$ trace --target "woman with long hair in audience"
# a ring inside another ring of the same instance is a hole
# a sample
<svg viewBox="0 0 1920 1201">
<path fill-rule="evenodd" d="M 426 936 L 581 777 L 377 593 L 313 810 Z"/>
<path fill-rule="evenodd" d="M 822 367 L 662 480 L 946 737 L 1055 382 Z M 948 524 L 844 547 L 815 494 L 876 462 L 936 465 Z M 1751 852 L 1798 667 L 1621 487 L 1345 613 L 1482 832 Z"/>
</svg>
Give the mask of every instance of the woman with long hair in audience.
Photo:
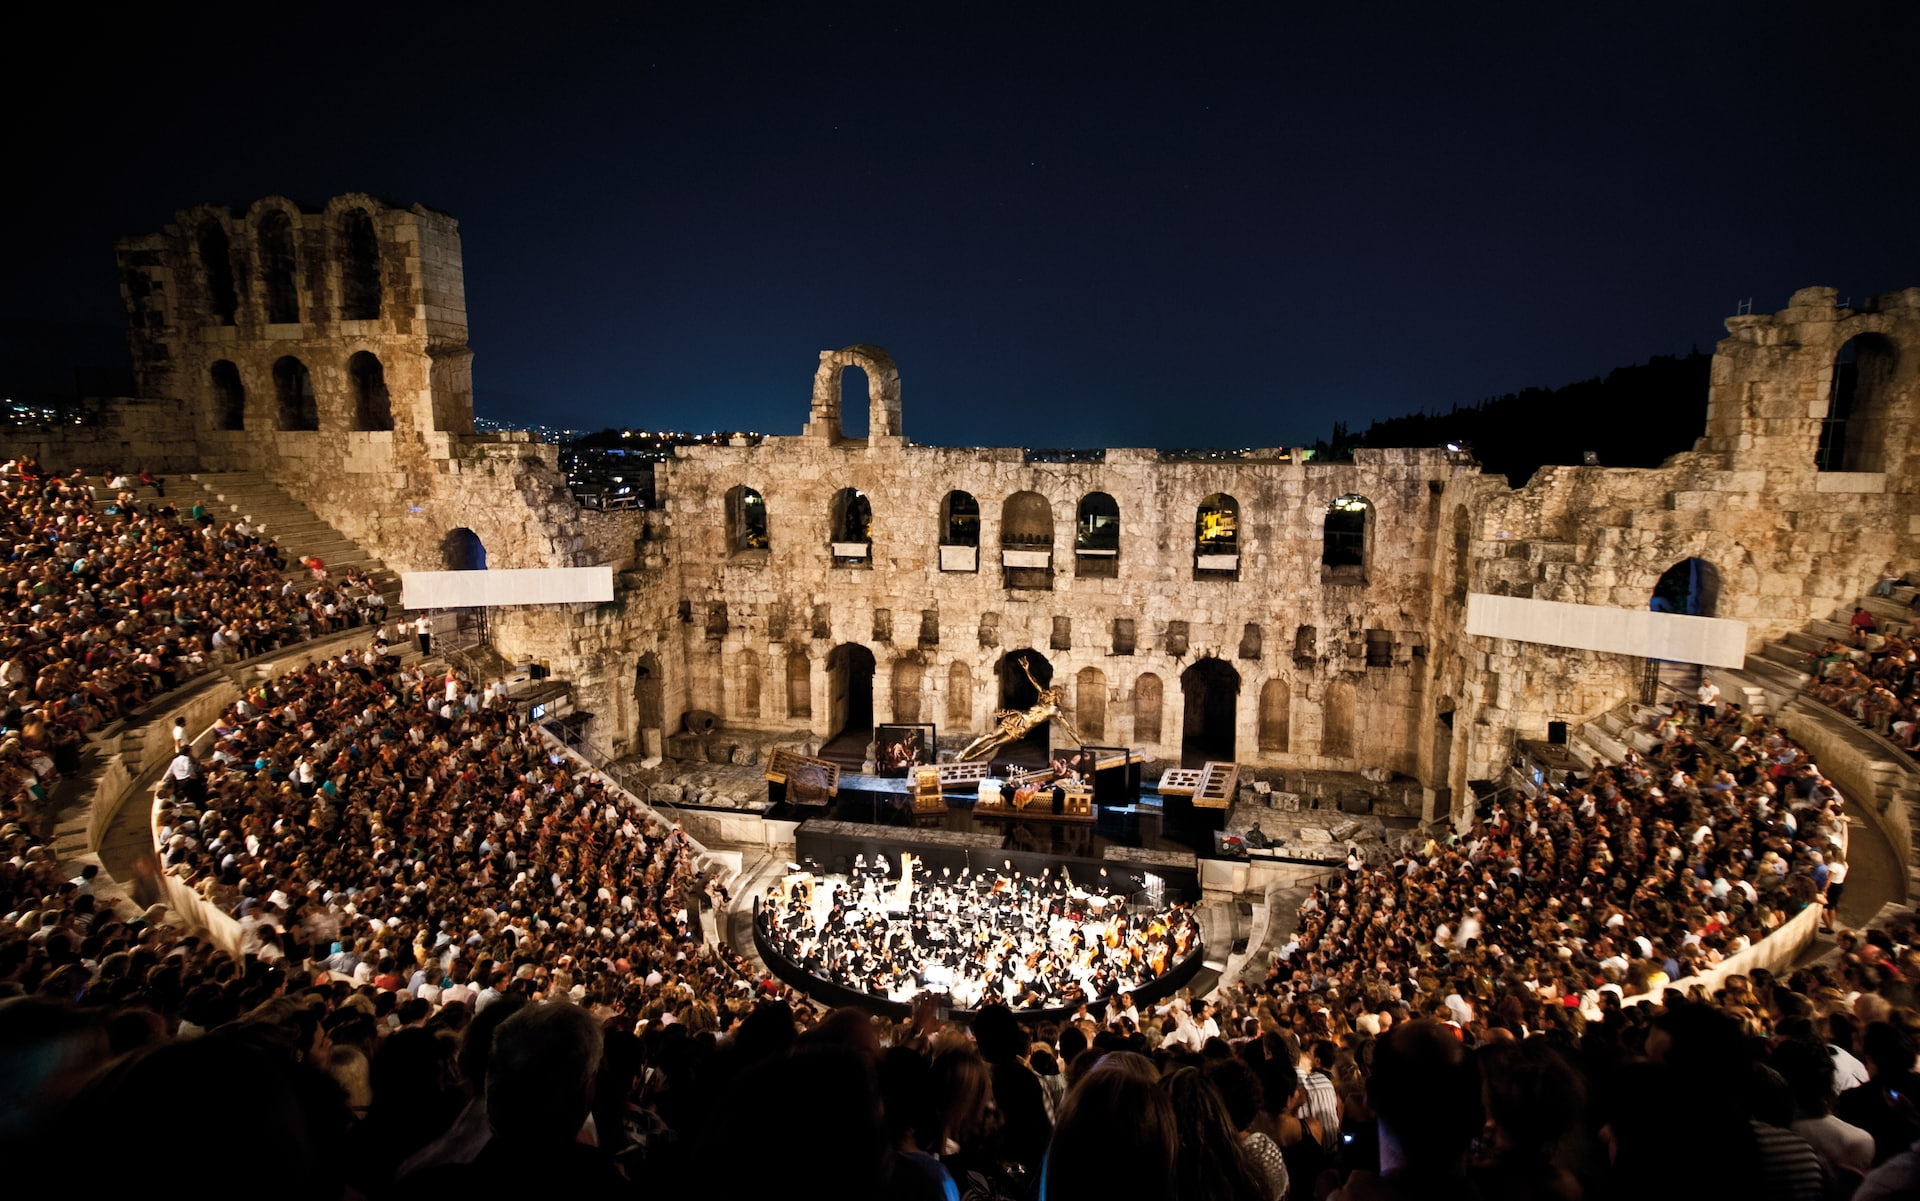
<svg viewBox="0 0 1920 1201">
<path fill-rule="evenodd" d="M 1183 1201 L 1276 1201 L 1276 1195 L 1253 1165 L 1217 1089 L 1198 1068 L 1184 1066 L 1161 1082 L 1172 1106 L 1177 1135 L 1174 1169 L 1176 1195 Z"/>
<path fill-rule="evenodd" d="M 1159 1084 L 1152 1060 L 1132 1052 L 1114 1052 L 1101 1059 L 1067 1094 L 1043 1164 L 1039 1201 L 1173 1201 L 1177 1196 L 1175 1170 L 1178 1128 L 1171 1101 Z"/>
</svg>

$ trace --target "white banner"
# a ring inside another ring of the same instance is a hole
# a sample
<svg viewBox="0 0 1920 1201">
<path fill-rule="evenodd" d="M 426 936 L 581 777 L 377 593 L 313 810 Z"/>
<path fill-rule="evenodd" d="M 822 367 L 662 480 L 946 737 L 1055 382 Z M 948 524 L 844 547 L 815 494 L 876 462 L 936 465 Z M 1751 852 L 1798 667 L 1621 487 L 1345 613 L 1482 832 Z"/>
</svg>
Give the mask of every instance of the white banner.
<svg viewBox="0 0 1920 1201">
<path fill-rule="evenodd" d="M 1468 597 L 1467 634 L 1478 635 L 1718 667 L 1739 668 L 1745 662 L 1748 626 L 1742 621 L 1476 593 Z"/>
<path fill-rule="evenodd" d="M 614 598 L 612 571 L 610 566 L 578 568 L 532 569 L 489 569 L 465 571 L 402 572 L 402 609 L 485 607 L 489 606 L 607 602 Z"/>
</svg>

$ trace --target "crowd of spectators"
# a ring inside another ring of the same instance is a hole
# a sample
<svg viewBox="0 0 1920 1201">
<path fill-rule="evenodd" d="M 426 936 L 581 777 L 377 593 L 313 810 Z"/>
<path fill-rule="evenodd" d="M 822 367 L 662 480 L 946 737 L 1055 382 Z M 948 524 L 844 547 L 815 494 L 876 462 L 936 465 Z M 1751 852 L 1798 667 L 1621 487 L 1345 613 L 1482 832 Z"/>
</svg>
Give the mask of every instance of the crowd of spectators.
<svg viewBox="0 0 1920 1201">
<path fill-rule="evenodd" d="M 84 738 L 226 658 L 255 655 L 384 614 L 385 602 L 358 571 L 348 578 L 298 587 L 286 575 L 282 549 L 241 520 L 217 522 L 198 504 L 185 516 L 164 498 L 163 483 L 150 473 L 53 476 L 25 457 L 0 465 L 0 591 L 5 609 L 0 635 L 0 689 L 6 695 L 6 722 L 0 737 L 0 771 L 27 787 L 33 804 L 43 804 L 53 783 L 78 767 Z M 137 492 L 159 492 L 142 504 Z"/>
<path fill-rule="evenodd" d="M 1920 1157 L 1915 1064 L 1920 954 L 1910 922 L 1842 938 L 1834 961 L 1783 976 L 1755 970 L 1708 989 L 1669 986 L 1740 951 L 1831 890 L 1833 858 L 1845 855 L 1843 801 L 1782 730 L 1733 708 L 1666 726 L 1660 747 L 1565 787 L 1493 803 L 1468 831 L 1347 872 L 1314 891 L 1268 978 L 1142 1011 L 1124 995 L 1083 1004 L 1067 1021 L 1023 1025 L 1001 1004 L 954 1025 L 923 994 L 903 1021 L 817 1009 L 709 936 L 702 908 L 728 901 L 683 834 L 553 747 L 492 687 L 394 660 L 380 638 L 255 686 L 169 765 L 155 823 L 164 868 L 237 923 L 232 947 L 108 894 L 92 870 L 68 877 L 26 818 L 37 773 L 11 787 L 0 844 L 0 1147 L 85 1172 L 92 1187 L 180 1182 L 325 1198 L 538 1190 L 580 1196 L 1093 1199 L 1607 1198 L 1666 1191 L 1792 1198 L 1913 1196 Z M 154 510 L 93 515 L 85 483 L 16 472 L 6 490 L 27 586 L 56 581 L 32 619 L 68 620 L 9 647 L 40 678 L 45 640 L 163 646 L 179 666 L 248 606 L 308 608 L 257 539 Z M 52 514 L 106 534 L 106 559 L 87 571 Z M 10 688 L 8 728 L 47 708 L 36 687 Z"/>
<path fill-rule="evenodd" d="M 1810 669 L 1814 677 L 1808 691 L 1822 702 L 1912 753 L 1920 752 L 1920 652 L 1911 636 L 1889 628 L 1883 632 L 1878 629 L 1859 639 L 1856 646 L 1831 637 L 1810 658 Z"/>
</svg>

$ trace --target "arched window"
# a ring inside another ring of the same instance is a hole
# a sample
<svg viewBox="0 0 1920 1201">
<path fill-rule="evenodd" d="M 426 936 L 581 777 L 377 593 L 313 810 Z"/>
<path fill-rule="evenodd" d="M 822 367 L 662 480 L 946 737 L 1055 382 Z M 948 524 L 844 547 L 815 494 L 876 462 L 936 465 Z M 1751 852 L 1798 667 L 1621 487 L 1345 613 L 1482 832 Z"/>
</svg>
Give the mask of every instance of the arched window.
<svg viewBox="0 0 1920 1201">
<path fill-rule="evenodd" d="M 1162 739 L 1163 682 L 1155 673 L 1144 673 L 1136 679 L 1133 700 L 1134 740 L 1143 744 L 1156 744 Z"/>
<path fill-rule="evenodd" d="M 811 719 L 811 683 L 810 660 L 804 651 L 789 651 L 786 664 L 786 679 L 787 713 L 790 718 Z"/>
<path fill-rule="evenodd" d="M 1105 673 L 1098 668 L 1089 666 L 1077 672 L 1075 683 L 1075 723 L 1083 737 L 1092 740 L 1104 740 L 1106 736 L 1107 688 Z"/>
<path fill-rule="evenodd" d="M 1009 496 L 1003 504 L 1001 534 L 1004 586 L 1010 589 L 1029 589 L 1050 590 L 1052 582 L 1053 516 L 1051 506 L 1045 497 L 1035 492 L 1023 491 Z"/>
<path fill-rule="evenodd" d="M 300 360 L 292 356 L 284 356 L 275 362 L 272 371 L 278 410 L 278 429 L 285 431 L 316 431 L 319 427 L 317 404 L 309 371 Z"/>
<path fill-rule="evenodd" d="M 393 427 L 390 396 L 384 380 L 384 371 L 379 359 L 370 352 L 360 351 L 351 356 L 348 363 L 348 372 L 355 403 L 353 429 L 360 431 L 390 431 Z"/>
<path fill-rule="evenodd" d="M 766 552 L 769 548 L 768 520 L 764 498 L 757 490 L 738 484 L 725 495 L 725 517 L 729 553 Z"/>
<path fill-rule="evenodd" d="M 1815 466 L 1821 471 L 1884 472 L 1897 351 L 1893 343 L 1877 333 L 1856 336 L 1841 347 L 1833 364 L 1827 415 L 1821 426 Z"/>
<path fill-rule="evenodd" d="M 257 234 L 259 265 L 269 323 L 295 323 L 301 320 L 296 277 L 296 252 L 291 218 L 283 210 L 274 209 L 264 215 L 258 225 Z"/>
<path fill-rule="evenodd" d="M 209 312 L 217 324 L 228 326 L 235 324 L 238 300 L 230 250 L 230 242 L 224 226 L 216 219 L 210 217 L 201 223 L 197 231 L 197 248 L 207 292 Z"/>
<path fill-rule="evenodd" d="M 1216 493 L 1204 498 L 1196 512 L 1194 566 L 1196 578 L 1237 578 L 1239 563 L 1239 514 L 1237 501 L 1226 493 Z"/>
<path fill-rule="evenodd" d="M 1259 751 L 1271 753 L 1286 753 L 1290 746 L 1290 717 L 1291 693 L 1289 684 L 1283 679 L 1274 678 L 1267 681 L 1260 694 L 1257 735 Z"/>
<path fill-rule="evenodd" d="M 964 491 L 954 490 L 946 494 L 941 504 L 939 554 L 941 571 L 973 572 L 978 570 L 978 550 L 980 534 L 980 509 L 976 497 Z"/>
<path fill-rule="evenodd" d="M 1329 503 L 1323 521 L 1323 577 L 1331 581 L 1365 583 L 1371 520 L 1371 504 L 1365 497 L 1349 493 Z"/>
<path fill-rule="evenodd" d="M 1083 497 L 1078 506 L 1075 535 L 1075 575 L 1084 578 L 1117 578 L 1120 543 L 1120 521 L 1119 506 L 1112 496 L 1103 492 L 1092 492 Z"/>
<path fill-rule="evenodd" d="M 843 488 L 834 495 L 830 512 L 831 550 L 835 566 L 870 565 L 872 534 L 872 507 L 865 493 L 855 488 Z"/>
<path fill-rule="evenodd" d="M 342 218 L 340 233 L 342 269 L 342 295 L 341 316 L 342 320 L 371 320 L 380 317 L 381 301 L 381 284 L 378 240 L 371 218 L 365 209 L 356 207 L 347 211 Z"/>
<path fill-rule="evenodd" d="M 448 531 L 442 542 L 443 570 L 455 571 L 485 570 L 487 566 L 487 555 L 484 545 L 476 533 L 468 528 L 460 527 Z"/>
<path fill-rule="evenodd" d="M 245 429 L 246 392 L 237 367 L 232 361 L 220 360 L 211 364 L 210 377 L 213 404 L 212 408 L 216 429 L 236 431 Z"/>
<path fill-rule="evenodd" d="M 948 671 L 946 712 L 948 724 L 970 733 L 973 728 L 973 687 L 970 667 L 966 662 L 956 660 L 950 664 Z"/>
<path fill-rule="evenodd" d="M 867 443 L 870 431 L 870 380 L 865 368 L 848 364 L 841 372 L 839 379 L 841 402 L 841 437 L 844 442 Z"/>
</svg>

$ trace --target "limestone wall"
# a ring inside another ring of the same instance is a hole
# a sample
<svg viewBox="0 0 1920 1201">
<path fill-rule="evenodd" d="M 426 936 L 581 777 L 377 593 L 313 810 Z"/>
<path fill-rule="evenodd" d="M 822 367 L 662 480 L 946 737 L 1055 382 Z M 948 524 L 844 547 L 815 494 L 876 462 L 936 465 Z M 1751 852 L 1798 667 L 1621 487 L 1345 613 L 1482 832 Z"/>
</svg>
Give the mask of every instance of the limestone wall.
<svg viewBox="0 0 1920 1201">
<path fill-rule="evenodd" d="M 659 514 L 583 513 L 563 484 L 554 449 L 521 436 L 475 436 L 460 243 L 452 217 L 352 193 L 313 207 L 272 196 L 242 210 L 191 208 L 160 232 L 119 243 L 141 401 L 115 408 L 100 440 L 114 460 L 261 470 L 399 570 L 440 568 L 449 531 L 472 530 L 497 568 L 612 564 L 620 585 L 611 605 L 496 611 L 491 627 L 503 653 L 571 677 L 603 751 L 657 751 L 691 708 L 743 729 L 833 735 L 870 686 L 874 719 L 934 723 L 950 745 L 988 726 L 1013 655 L 1023 652 L 1052 681 L 1087 742 L 1136 746 L 1171 760 L 1193 734 L 1247 764 L 1344 770 L 1373 765 L 1416 776 L 1437 808 L 1498 771 L 1517 739 L 1598 714 L 1638 687 L 1641 661 L 1462 634 L 1469 591 L 1641 608 L 1668 567 L 1698 557 L 1718 574 L 1716 615 L 1747 621 L 1755 645 L 1844 605 L 1887 562 L 1920 559 L 1920 497 L 1908 468 L 1920 451 L 1920 288 L 1840 306 L 1831 289 L 1802 289 L 1780 313 L 1735 316 L 1716 354 L 1707 427 L 1695 450 L 1653 470 L 1548 467 L 1517 491 L 1444 450 L 1361 451 L 1352 464 L 1316 464 L 1276 450 L 1198 462 L 1117 449 L 1095 462 L 1031 462 L 1019 449 L 919 447 L 907 440 L 906 378 L 883 350 L 863 344 L 826 352 L 793 395 L 805 432 L 748 446 L 688 448 L 658 472 Z M 1231 496 L 1238 530 L 1231 560 L 1200 557 L 1196 527 L 1204 501 Z M 1328 566 L 1330 506 L 1349 496 L 1364 519 L 1351 564 Z M 103 454 L 62 429 L 21 436 L 55 464 Z M 958 546 L 943 504 L 956 491 L 978 501 L 977 548 Z M 868 437 L 845 435 L 847 368 L 867 375 Z M 1118 510 L 1117 542 L 1081 544 L 1082 507 L 1098 501 Z"/>
<path fill-rule="evenodd" d="M 844 644 L 873 654 L 875 720 L 931 721 L 956 739 L 985 729 L 1001 699 L 1000 664 L 1011 651 L 1046 660 L 1088 742 L 1137 745 L 1176 758 L 1187 719 L 1181 679 L 1197 666 L 1238 689 L 1232 741 L 1242 761 L 1349 769 L 1367 761 L 1412 771 L 1407 731 L 1426 677 L 1425 601 L 1432 588 L 1433 514 L 1440 489 L 1459 468 L 1441 451 L 1363 452 L 1357 464 L 1303 464 L 1276 457 L 1210 462 L 1170 461 L 1151 451 L 1112 450 L 1098 463 L 1027 463 L 1019 450 L 921 447 L 890 439 L 871 445 L 816 433 L 743 447 L 693 447 L 657 473 L 667 519 L 667 559 L 680 567 L 681 648 L 688 670 L 683 706 L 707 709 L 749 726 L 834 732 L 845 673 L 828 662 Z M 1033 494 L 1053 524 L 1050 542 L 1015 547 L 1051 560 L 1013 588 L 1002 565 L 1008 497 Z M 1196 515 L 1204 499 L 1223 492 L 1239 503 L 1237 574 L 1196 571 Z M 1368 553 L 1357 571 L 1322 566 L 1327 506 L 1347 494 L 1368 500 Z M 980 507 L 976 566 L 942 570 L 942 499 L 953 489 L 971 494 Z M 1083 499 L 1098 493 L 1119 502 L 1118 556 L 1076 555 L 1076 522 Z M 835 554 L 835 495 L 855 488 L 872 507 L 871 545 L 857 557 Z M 742 546 L 729 525 L 729 491 L 750 487 L 765 501 L 767 545 Z M 1160 687 L 1158 705 L 1142 701 L 1141 680 Z"/>
<path fill-rule="evenodd" d="M 1645 608 L 1663 572 L 1692 557 L 1710 564 L 1718 591 L 1710 615 L 1747 622 L 1750 652 L 1807 622 L 1845 612 L 1890 560 L 1909 568 L 1920 555 L 1920 487 L 1906 466 L 1920 458 L 1920 288 L 1870 298 L 1857 309 L 1836 307 L 1833 289 L 1802 289 L 1783 312 L 1729 318 L 1730 336 L 1716 350 L 1707 430 L 1697 449 L 1651 471 L 1548 466 L 1517 491 L 1468 484 L 1448 497 L 1454 554 L 1443 605 L 1463 590 L 1617 607 Z M 1585 721 L 1633 692 L 1643 661 L 1457 634 L 1460 615 L 1435 614 L 1446 690 L 1464 693 L 1457 744 L 1446 774 L 1454 786 L 1494 775 L 1517 737 L 1543 737 L 1549 720 Z M 1847 395 L 1835 402 L 1836 374 Z"/>
</svg>

